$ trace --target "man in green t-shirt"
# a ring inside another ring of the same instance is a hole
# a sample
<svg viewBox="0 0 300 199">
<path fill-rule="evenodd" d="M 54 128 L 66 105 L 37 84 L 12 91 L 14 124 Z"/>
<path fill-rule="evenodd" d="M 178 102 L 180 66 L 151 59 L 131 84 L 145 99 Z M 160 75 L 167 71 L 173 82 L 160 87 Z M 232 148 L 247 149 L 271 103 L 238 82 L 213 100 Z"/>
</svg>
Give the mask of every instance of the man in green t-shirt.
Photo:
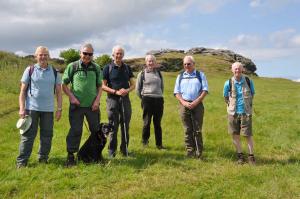
<svg viewBox="0 0 300 199">
<path fill-rule="evenodd" d="M 86 117 L 89 127 L 89 129 L 92 134 L 96 132 L 100 121 L 100 112 L 99 107 L 100 103 L 100 99 L 102 91 L 102 73 L 100 67 L 96 63 L 92 62 L 93 58 L 93 52 L 94 50 L 91 44 L 84 44 L 80 50 L 80 60 L 69 64 L 65 70 L 62 80 L 63 84 L 62 86 L 63 90 L 69 98 L 70 104 L 69 111 L 69 115 L 70 129 L 66 139 L 68 156 L 67 155 L 67 159 L 66 166 L 72 166 L 76 164 L 75 160 L 74 153 L 78 152 L 81 138 L 84 116 Z M 69 89 L 68 84 L 72 84 Z"/>
</svg>

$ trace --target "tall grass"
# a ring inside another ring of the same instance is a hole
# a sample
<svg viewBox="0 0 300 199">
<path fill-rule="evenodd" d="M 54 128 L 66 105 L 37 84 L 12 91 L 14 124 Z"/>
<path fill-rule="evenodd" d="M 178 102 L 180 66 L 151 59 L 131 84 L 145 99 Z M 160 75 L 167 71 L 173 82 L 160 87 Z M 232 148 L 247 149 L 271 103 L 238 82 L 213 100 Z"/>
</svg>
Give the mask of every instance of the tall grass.
<svg viewBox="0 0 300 199">
<path fill-rule="evenodd" d="M 183 128 L 178 113 L 178 103 L 173 94 L 174 83 L 177 73 L 163 73 L 165 80 L 165 106 L 162 124 L 163 130 L 163 144 L 169 149 L 160 151 L 156 149 L 153 130 L 152 128 L 149 147 L 144 149 L 141 144 L 141 136 L 142 126 L 140 101 L 135 94 L 131 92 L 131 97 L 133 113 L 130 128 L 130 141 L 129 150 L 134 153 L 133 157 L 125 158 L 118 154 L 115 159 L 107 160 L 107 147 L 102 151 L 106 161 L 102 164 L 91 164 L 87 165 L 80 163 L 72 168 L 65 168 L 64 163 L 66 156 L 66 145 L 65 141 L 69 126 L 68 119 L 68 99 L 64 96 L 63 111 L 63 118 L 55 124 L 52 150 L 50 155 L 49 164 L 45 165 L 37 163 L 37 154 L 39 141 L 37 137 L 28 168 L 17 170 L 15 166 L 15 160 L 18 153 L 19 135 L 15 125 L 18 115 L 17 110 L 7 111 L 11 107 L 17 107 L 18 88 L 5 89 L 1 86 L 0 95 L 1 110 L 0 123 L 0 198 L 7 198 L 300 198 L 300 169 L 299 165 L 300 155 L 300 84 L 287 80 L 252 77 L 255 83 L 256 93 L 254 104 L 255 109 L 253 119 L 255 147 L 255 154 L 257 158 L 257 165 L 252 167 L 247 164 L 240 166 L 235 163 L 235 154 L 230 137 L 227 133 L 226 108 L 222 96 L 223 82 L 230 77 L 229 73 L 225 74 L 207 72 L 210 92 L 205 101 L 205 113 L 203 130 L 204 142 L 204 160 L 189 159 L 185 157 Z M 101 121 L 107 121 L 105 98 L 105 93 L 101 100 Z M 22 72 L 16 72 L 12 79 L 18 83 Z M 82 144 L 89 134 L 84 126 Z M 243 148 L 246 153 L 246 147 L 244 142 Z M 1 70 L 0 78 L 4 78 Z"/>
</svg>

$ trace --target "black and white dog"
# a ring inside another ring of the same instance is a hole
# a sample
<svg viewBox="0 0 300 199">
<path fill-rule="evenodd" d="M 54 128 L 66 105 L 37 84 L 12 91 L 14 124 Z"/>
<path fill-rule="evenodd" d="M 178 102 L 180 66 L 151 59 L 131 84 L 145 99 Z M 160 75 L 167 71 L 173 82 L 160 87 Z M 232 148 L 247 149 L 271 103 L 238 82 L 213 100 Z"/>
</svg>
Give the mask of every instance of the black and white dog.
<svg viewBox="0 0 300 199">
<path fill-rule="evenodd" d="M 104 148 L 107 141 L 107 136 L 108 138 L 109 133 L 113 131 L 113 124 L 109 123 L 100 123 L 98 131 L 95 133 L 91 133 L 91 134 L 86 141 L 82 146 L 79 151 L 77 155 L 78 156 L 78 160 L 80 160 L 86 163 L 99 162 L 103 159 L 102 155 L 102 151 Z"/>
</svg>

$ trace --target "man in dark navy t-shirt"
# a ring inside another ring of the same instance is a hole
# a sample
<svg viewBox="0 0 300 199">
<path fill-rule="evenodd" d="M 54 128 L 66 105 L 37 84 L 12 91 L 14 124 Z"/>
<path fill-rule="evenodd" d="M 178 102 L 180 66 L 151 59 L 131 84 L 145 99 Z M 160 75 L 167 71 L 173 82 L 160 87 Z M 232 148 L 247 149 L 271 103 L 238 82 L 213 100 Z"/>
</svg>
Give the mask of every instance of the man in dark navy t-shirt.
<svg viewBox="0 0 300 199">
<path fill-rule="evenodd" d="M 129 97 L 129 92 L 135 89 L 134 76 L 130 67 L 123 62 L 122 60 L 124 56 L 124 49 L 120 46 L 115 46 L 112 51 L 113 62 L 109 64 L 104 68 L 103 72 L 103 76 L 102 89 L 107 92 L 107 109 L 108 117 L 109 121 L 114 124 L 114 132 L 110 136 L 108 148 L 109 152 L 109 157 L 115 157 L 117 148 L 117 135 L 119 124 L 121 127 L 121 140 L 120 151 L 124 156 L 128 156 L 129 130 L 129 125 L 132 111 L 131 107 L 131 103 Z"/>
</svg>

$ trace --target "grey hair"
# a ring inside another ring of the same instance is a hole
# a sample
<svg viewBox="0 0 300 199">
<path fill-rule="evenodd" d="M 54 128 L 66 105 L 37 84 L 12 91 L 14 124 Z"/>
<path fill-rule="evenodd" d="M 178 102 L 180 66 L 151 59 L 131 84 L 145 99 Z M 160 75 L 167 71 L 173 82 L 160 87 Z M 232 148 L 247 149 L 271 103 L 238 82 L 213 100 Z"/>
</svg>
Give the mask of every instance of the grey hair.
<svg viewBox="0 0 300 199">
<path fill-rule="evenodd" d="M 195 62 L 194 57 L 190 55 L 187 55 L 183 58 L 186 59 L 190 59 L 195 65 Z"/>
<path fill-rule="evenodd" d="M 118 45 L 117 45 L 113 47 L 112 50 L 112 55 L 114 55 L 114 54 L 117 49 L 121 49 L 124 57 L 124 48 L 122 46 Z"/>
<path fill-rule="evenodd" d="M 39 46 L 36 48 L 35 55 L 36 56 L 37 56 L 39 51 L 43 50 L 47 52 L 48 56 L 50 56 L 49 53 L 49 51 L 47 47 L 43 46 Z"/>
<path fill-rule="evenodd" d="M 156 57 L 155 56 L 151 54 L 147 54 L 145 57 L 145 62 L 147 62 L 147 60 L 152 59 L 156 64 Z"/>
<path fill-rule="evenodd" d="M 93 52 L 94 50 L 94 49 L 92 45 L 93 44 L 87 43 L 82 45 L 80 50 L 82 51 L 84 48 L 88 48 L 92 49 Z"/>
<path fill-rule="evenodd" d="M 231 67 L 231 69 L 234 69 L 232 68 L 236 66 L 242 68 L 243 70 L 244 66 L 241 62 L 234 62 Z"/>
</svg>

